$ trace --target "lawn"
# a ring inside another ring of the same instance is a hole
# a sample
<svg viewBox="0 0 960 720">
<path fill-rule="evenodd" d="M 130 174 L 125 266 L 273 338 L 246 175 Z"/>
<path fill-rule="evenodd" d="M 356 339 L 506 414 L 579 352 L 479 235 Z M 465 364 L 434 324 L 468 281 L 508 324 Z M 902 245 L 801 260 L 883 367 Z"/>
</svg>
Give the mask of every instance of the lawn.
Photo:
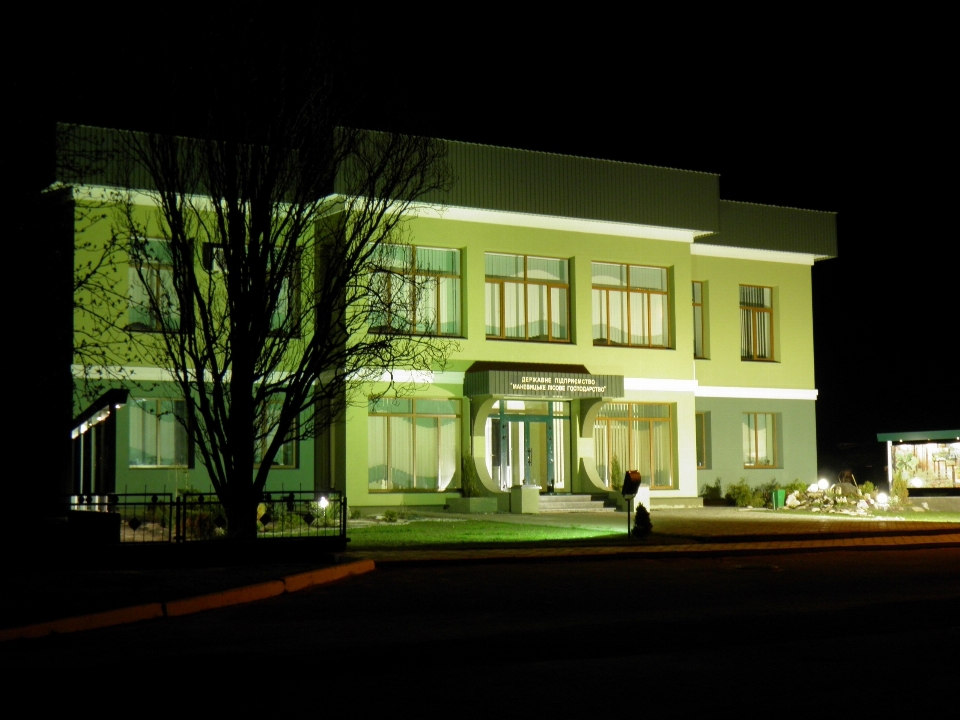
<svg viewBox="0 0 960 720">
<path fill-rule="evenodd" d="M 525 525 L 484 521 L 446 521 L 417 520 L 402 524 L 381 523 L 366 527 L 348 528 L 349 547 L 351 551 L 368 549 L 397 548 L 461 547 L 465 546 L 477 547 L 536 544 L 546 546 L 576 544 L 580 541 L 589 541 L 592 545 L 599 541 L 621 540 L 625 538 L 625 531 L 608 531 L 593 529 Z"/>
</svg>

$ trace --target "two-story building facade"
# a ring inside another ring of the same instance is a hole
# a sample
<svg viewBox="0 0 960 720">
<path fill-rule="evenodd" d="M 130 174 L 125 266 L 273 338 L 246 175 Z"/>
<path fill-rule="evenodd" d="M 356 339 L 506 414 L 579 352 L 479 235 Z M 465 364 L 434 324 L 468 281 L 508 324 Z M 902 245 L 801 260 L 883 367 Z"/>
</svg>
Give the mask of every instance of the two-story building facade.
<svg viewBox="0 0 960 720">
<path fill-rule="evenodd" d="M 450 190 L 427 197 L 408 218 L 403 269 L 432 288 L 426 300 L 433 320 L 421 330 L 457 341 L 445 367 L 415 374 L 400 366 L 391 375 L 405 390 L 394 398 L 378 381 L 358 389 L 341 423 L 313 439 L 289 443 L 271 471 L 268 488 L 344 490 L 352 507 L 443 506 L 458 495 L 465 466 L 476 473 L 482 494 L 496 499 L 499 511 L 518 510 L 514 487 L 539 488 L 535 492 L 601 495 L 612 492 L 625 471 L 639 470 L 655 504 L 695 499 L 705 483 L 724 482 L 814 481 L 817 470 L 811 269 L 815 260 L 836 255 L 835 214 L 720 200 L 718 175 L 449 141 L 448 160 L 456 180 Z M 165 386 L 164 368 L 126 367 L 140 381 L 115 413 L 115 456 L 108 490 L 210 489 L 209 480 L 176 420 L 176 400 Z"/>
</svg>

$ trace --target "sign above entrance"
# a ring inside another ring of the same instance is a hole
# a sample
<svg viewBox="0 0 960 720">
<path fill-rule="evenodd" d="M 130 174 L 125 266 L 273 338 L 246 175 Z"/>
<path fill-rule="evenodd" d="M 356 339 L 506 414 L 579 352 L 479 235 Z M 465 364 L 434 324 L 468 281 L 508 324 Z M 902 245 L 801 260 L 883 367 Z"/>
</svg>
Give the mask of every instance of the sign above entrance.
<svg viewBox="0 0 960 720">
<path fill-rule="evenodd" d="M 595 375 L 588 373 L 585 367 L 541 364 L 526 365 L 519 363 L 477 363 L 465 372 L 464 395 L 473 397 L 486 395 L 547 398 L 622 398 L 624 393 L 624 376 L 610 375 Z"/>
</svg>

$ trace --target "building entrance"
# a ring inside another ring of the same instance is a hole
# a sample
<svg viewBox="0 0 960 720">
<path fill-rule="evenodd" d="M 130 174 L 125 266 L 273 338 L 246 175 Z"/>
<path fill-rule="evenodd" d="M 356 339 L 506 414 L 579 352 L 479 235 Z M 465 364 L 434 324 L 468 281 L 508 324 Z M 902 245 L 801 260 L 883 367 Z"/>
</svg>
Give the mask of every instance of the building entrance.
<svg viewBox="0 0 960 720">
<path fill-rule="evenodd" d="M 518 485 L 538 485 L 542 492 L 570 492 L 567 477 L 569 446 L 569 403 L 559 402 L 502 400 L 495 404 L 487 421 L 487 465 L 493 479 L 499 483 L 502 491 Z"/>
</svg>

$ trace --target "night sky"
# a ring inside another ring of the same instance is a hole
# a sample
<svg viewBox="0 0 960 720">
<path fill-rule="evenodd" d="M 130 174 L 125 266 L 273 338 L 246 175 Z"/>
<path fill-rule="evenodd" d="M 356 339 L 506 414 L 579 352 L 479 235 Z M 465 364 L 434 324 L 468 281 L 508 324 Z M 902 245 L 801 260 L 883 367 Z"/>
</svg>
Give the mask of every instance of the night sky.
<svg viewBox="0 0 960 720">
<path fill-rule="evenodd" d="M 960 428 L 958 284 L 960 262 L 954 218 L 955 201 L 953 114 L 946 109 L 957 84 L 944 70 L 954 64 L 914 34 L 910 17 L 899 26 L 837 27 L 831 18 L 792 18 L 770 34 L 718 25 L 691 29 L 679 19 L 658 28 L 675 39 L 650 39 L 654 28 L 616 32 L 609 17 L 604 26 L 578 28 L 576 33 L 466 31 L 460 23 L 437 31 L 414 24 L 392 37 L 376 33 L 350 38 L 335 46 L 343 75 L 356 89 L 350 120 L 362 127 L 400 130 L 450 139 L 719 173 L 722 198 L 838 212 L 839 257 L 813 267 L 819 453 L 824 473 L 849 460 L 837 443 L 859 443 L 861 451 L 882 455 L 876 432 Z M 50 119 L 120 127 L 190 131 L 190 102 L 202 77 L 204 29 L 168 34 L 169 27 L 153 18 L 148 27 L 159 41 L 137 58 L 111 47 L 98 57 L 56 55 L 76 30 L 67 24 L 47 32 L 36 48 L 31 73 L 15 80 L 28 127 Z M 124 18 L 91 21 L 91 38 L 118 36 L 137 22 Z M 264 47 L 287 40 L 277 30 Z"/>
</svg>

